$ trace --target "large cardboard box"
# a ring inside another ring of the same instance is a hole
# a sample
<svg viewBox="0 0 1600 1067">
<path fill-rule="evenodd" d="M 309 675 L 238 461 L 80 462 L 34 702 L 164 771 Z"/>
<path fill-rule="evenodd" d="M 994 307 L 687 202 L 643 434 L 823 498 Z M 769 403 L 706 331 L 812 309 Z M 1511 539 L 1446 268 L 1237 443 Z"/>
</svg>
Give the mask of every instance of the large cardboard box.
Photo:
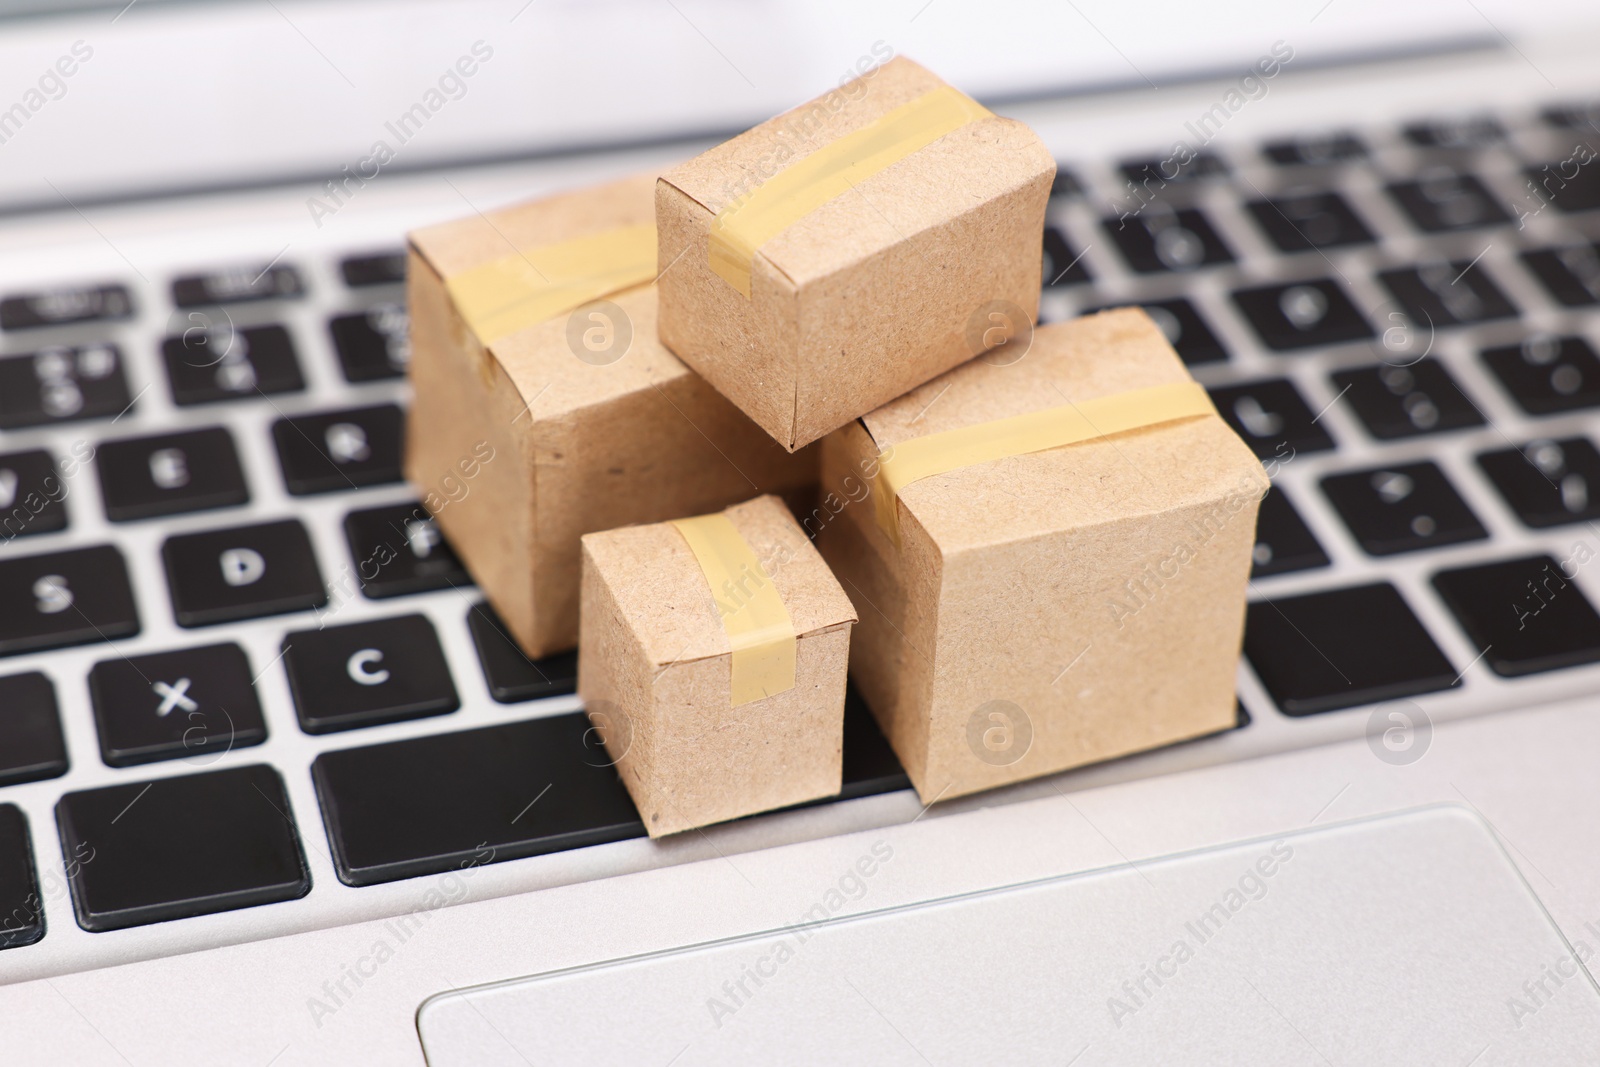
<svg viewBox="0 0 1600 1067">
<path fill-rule="evenodd" d="M 1025 329 L 1036 317 L 1042 269 L 1042 226 L 1055 164 L 1031 130 L 1019 122 L 992 115 L 913 62 L 898 58 L 840 88 L 750 130 L 662 175 L 658 188 L 662 341 L 787 448 L 796 449 Z"/>
<path fill-rule="evenodd" d="M 652 174 L 427 227 L 412 234 L 408 270 L 414 398 L 408 420 L 406 474 L 523 651 L 534 658 L 574 647 L 578 636 L 579 537 L 586 532 L 701 513 L 767 491 L 803 496 L 815 482 L 815 455 L 789 455 L 657 341 Z"/>
<path fill-rule="evenodd" d="M 579 649 L 579 691 L 599 734 L 653 837 L 837 794 L 842 785 L 842 732 L 850 630 L 856 618 L 851 603 L 789 511 L 777 497 L 763 496 L 715 515 L 585 535 L 583 542 L 582 633 Z"/>
<path fill-rule="evenodd" d="M 1258 502 L 1269 484 L 1259 461 L 1219 416 L 1158 329 L 1141 310 L 1125 309 L 1040 328 L 1024 358 L 1002 366 L 975 359 L 827 437 L 824 445 L 822 505 L 803 520 L 861 614 L 852 647 L 851 673 L 926 803 L 1226 729 L 1235 722 L 1235 687 Z M 1016 452 L 1062 433 L 1078 443 Z"/>
</svg>

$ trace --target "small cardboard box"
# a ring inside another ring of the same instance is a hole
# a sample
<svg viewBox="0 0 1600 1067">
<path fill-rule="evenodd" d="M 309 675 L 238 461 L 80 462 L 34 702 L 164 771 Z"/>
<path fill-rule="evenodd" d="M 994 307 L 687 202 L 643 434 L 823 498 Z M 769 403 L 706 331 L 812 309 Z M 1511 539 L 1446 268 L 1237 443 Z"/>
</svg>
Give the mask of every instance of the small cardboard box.
<svg viewBox="0 0 1600 1067">
<path fill-rule="evenodd" d="M 899 58 L 663 174 L 656 191 L 661 273 L 661 339 L 789 450 L 797 449 L 1024 329 L 1037 315 L 1042 265 L 1042 227 L 1055 163 L 1028 126 L 990 114 L 908 59 Z"/>
<path fill-rule="evenodd" d="M 1261 464 L 1219 416 L 1156 326 L 1138 309 L 1122 309 L 1038 329 L 1025 356 L 1007 366 L 976 359 L 830 435 L 823 447 L 823 505 L 804 522 L 861 613 L 852 651 L 851 672 L 925 803 L 1219 731 L 1235 723 L 1235 683 L 1259 499 L 1269 485 Z M 960 445 L 979 456 L 994 427 L 1061 426 L 1081 417 L 1081 443 L 999 455 L 904 483 L 904 465 L 929 454 L 926 439 Z M 1151 396 L 1180 396 L 1190 415 L 1096 437 L 1100 432 L 1147 423 Z M 885 468 L 901 470 L 902 485 L 885 498 Z M 892 521 L 877 513 L 881 499 L 893 504 Z M 1131 398 L 1142 406 L 1136 419 L 1123 412 Z"/>
<path fill-rule="evenodd" d="M 412 234 L 408 271 L 414 398 L 408 419 L 406 474 L 523 651 L 534 658 L 573 648 L 578 638 L 579 537 L 587 532 L 705 512 L 765 491 L 803 496 L 815 487 L 816 455 L 791 456 L 657 342 L 652 176 L 645 175 L 422 229 Z M 507 282 L 506 263 L 515 269 L 509 284 L 543 292 L 525 318 L 551 317 L 519 327 L 514 315 L 526 308 L 514 299 L 497 302 L 469 325 L 460 303 L 462 278 Z M 643 258 L 643 283 L 609 294 L 606 286 L 640 279 L 608 274 L 619 255 L 612 238 L 621 234 Z M 599 248 L 599 265 L 576 263 L 573 251 Z M 570 308 L 595 293 L 604 300 Z"/>
<path fill-rule="evenodd" d="M 593 533 L 583 537 L 582 622 L 577 684 L 590 715 L 653 837 L 833 795 L 841 790 L 843 714 L 850 635 L 856 616 L 849 599 L 786 507 L 775 496 L 763 496 L 709 517 Z M 787 629 L 760 615 L 776 600 L 787 617 Z M 702 565 L 705 551 L 722 552 L 720 565 Z"/>
</svg>

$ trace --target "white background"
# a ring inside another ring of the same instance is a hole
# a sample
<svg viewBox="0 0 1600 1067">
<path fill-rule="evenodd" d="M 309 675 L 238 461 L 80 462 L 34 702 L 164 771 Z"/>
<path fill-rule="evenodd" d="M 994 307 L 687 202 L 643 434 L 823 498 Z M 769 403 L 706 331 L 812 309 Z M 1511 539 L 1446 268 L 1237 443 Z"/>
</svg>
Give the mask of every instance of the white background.
<svg viewBox="0 0 1600 1067">
<path fill-rule="evenodd" d="M 1593 2 L 1492 0 L 1248 0 L 1209 4 L 1112 0 L 608 0 L 366 0 L 164 4 L 137 0 L 130 8 L 0 22 L 0 111 L 11 107 L 77 39 L 94 48 L 93 58 L 0 149 L 0 205 L 61 205 L 60 197 L 104 196 L 116 192 L 323 175 L 366 157 L 386 122 L 413 105 L 477 39 L 495 50 L 464 96 L 446 105 L 396 161 L 407 168 L 453 158 L 498 156 L 737 129 L 828 88 L 879 41 L 926 64 L 969 93 L 990 100 L 1069 89 L 1140 85 L 1171 88 L 1184 76 L 1240 69 L 1281 39 L 1296 49 L 1296 70 L 1355 53 L 1404 51 L 1451 39 L 1514 40 L 1600 19 Z"/>
</svg>

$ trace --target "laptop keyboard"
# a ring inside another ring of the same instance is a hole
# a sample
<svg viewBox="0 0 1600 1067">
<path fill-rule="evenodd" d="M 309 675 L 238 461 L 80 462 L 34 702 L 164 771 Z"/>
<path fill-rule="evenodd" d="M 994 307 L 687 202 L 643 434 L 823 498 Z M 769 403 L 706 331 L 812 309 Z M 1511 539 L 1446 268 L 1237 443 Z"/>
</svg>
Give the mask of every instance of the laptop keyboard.
<svg viewBox="0 0 1600 1067">
<path fill-rule="evenodd" d="M 0 358 L 0 430 L 14 430 L 76 420 L 112 419 L 126 411 L 133 402 L 125 377 L 120 350 L 113 344 L 95 343 L 75 346 L 54 346 L 29 354 Z"/>
<path fill-rule="evenodd" d="M 41 883 L 66 884 L 79 928 L 97 933 L 269 904 L 305 908 L 317 894 L 307 856 L 322 857 L 351 891 L 467 867 L 641 838 L 643 829 L 586 716 L 573 709 L 575 653 L 531 662 L 516 649 L 433 521 L 402 486 L 407 340 L 399 232 L 394 249 L 354 248 L 318 261 L 173 270 L 153 307 L 130 280 L 65 278 L 51 288 L 0 295 L 0 657 L 0 770 L 0 950 L 49 943 Z M 1600 171 L 1554 179 L 1545 163 L 1600 140 L 1578 107 L 1553 107 L 1521 123 L 1478 115 L 1207 150 L 1180 167 L 1160 158 L 1062 161 L 1045 230 L 1043 320 L 1114 306 L 1145 306 L 1275 481 L 1259 517 L 1238 730 L 1187 746 L 1203 761 L 1237 757 L 1227 738 L 1333 719 L 1388 700 L 1418 700 L 1441 715 L 1476 713 L 1594 687 L 1600 619 L 1584 590 L 1600 468 L 1589 412 L 1600 403 L 1594 308 L 1600 296 Z M 863 704 L 850 694 L 840 802 L 908 789 L 905 777 Z M 64 723 L 87 707 L 100 751 L 69 751 Z M 171 398 L 171 425 L 132 417 L 151 388 Z M 131 351 L 127 325 L 150 324 L 162 337 L 146 351 Z M 94 469 L 100 499 L 64 491 L 82 467 Z M 270 644 L 233 641 L 247 620 L 266 620 Z M 8 803 L 27 782 L 54 807 Z M 289 759 L 271 741 L 285 730 L 304 735 Z M 1127 775 L 1163 766 L 1136 756 Z M 152 647 L 149 631 L 181 637 Z"/>
<path fill-rule="evenodd" d="M 272 767 L 256 764 L 141 783 L 135 782 L 65 794 L 57 806 L 56 816 L 64 854 L 83 858 L 68 875 L 77 921 L 86 931 L 102 932 L 304 897 L 312 885 L 300 838 L 288 813 L 289 805 L 282 776 Z"/>
</svg>

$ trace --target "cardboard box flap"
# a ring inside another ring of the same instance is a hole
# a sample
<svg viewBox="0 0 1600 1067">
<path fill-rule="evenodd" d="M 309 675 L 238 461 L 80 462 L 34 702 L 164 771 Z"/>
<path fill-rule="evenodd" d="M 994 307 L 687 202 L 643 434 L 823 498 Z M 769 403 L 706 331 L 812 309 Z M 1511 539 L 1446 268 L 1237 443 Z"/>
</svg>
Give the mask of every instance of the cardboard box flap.
<svg viewBox="0 0 1600 1067">
<path fill-rule="evenodd" d="M 730 654 L 729 640 L 704 575 L 690 547 L 674 526 L 663 523 L 610 531 L 603 537 L 584 537 L 585 548 L 605 575 L 615 601 L 653 664 L 666 665 Z M 855 611 L 833 575 L 778 497 L 763 496 L 724 511 L 769 573 L 752 579 L 773 582 L 792 620 L 797 638 L 817 634 L 856 622 Z"/>
<path fill-rule="evenodd" d="M 570 314 L 562 314 L 497 340 L 487 347 L 513 384 L 528 418 L 537 420 L 562 416 L 672 381 L 691 372 L 657 340 L 657 293 L 654 284 L 635 287 L 604 299 L 621 309 L 622 314 L 572 323 Z M 640 174 L 597 187 L 559 195 L 412 231 L 411 245 L 442 280 L 523 249 L 563 241 L 614 228 L 654 223 L 654 174 Z M 592 352 L 584 348 L 584 332 L 593 330 L 597 339 L 618 345 L 616 352 Z"/>
<path fill-rule="evenodd" d="M 775 174 L 827 144 L 870 123 L 886 113 L 946 84 L 936 75 L 909 59 L 898 57 L 833 91 L 800 105 L 750 129 L 665 172 L 660 180 L 673 186 L 714 215 Z M 728 173 L 744 174 L 747 180 L 738 184 L 728 182 Z"/>
<path fill-rule="evenodd" d="M 591 363 L 579 358 L 569 343 L 569 316 L 565 315 L 518 332 L 493 344 L 490 350 L 515 387 L 530 418 L 540 421 L 562 417 L 655 387 L 661 387 L 692 372 L 657 340 L 657 289 L 650 284 L 608 298 L 622 313 L 624 320 L 577 324 L 579 329 L 616 330 L 625 327 L 633 335 L 624 354 L 609 363 Z"/>
<path fill-rule="evenodd" d="M 1014 120 L 991 116 L 960 127 L 858 184 L 853 194 L 833 198 L 762 244 L 757 255 L 797 286 L 853 265 L 922 231 L 1038 180 L 1041 173 L 1054 173 L 1054 161 L 1031 130 Z M 911 60 L 899 57 L 855 80 L 737 136 L 664 174 L 661 179 L 713 216 L 792 164 L 946 83 Z M 937 183 L 925 180 L 931 173 L 940 175 Z"/>
<path fill-rule="evenodd" d="M 1171 510 L 1237 491 L 1262 495 L 1268 483 L 1257 457 L 1218 416 L 1154 426 L 1099 440 L 989 462 L 923 479 L 903 488 L 899 501 L 945 552 L 1044 535 L 1065 528 L 1093 526 Z M 866 415 L 860 422 L 879 452 L 911 439 L 1157 385 L 1193 380 L 1161 332 L 1142 310 L 1128 307 L 1037 330 L 1027 354 L 1006 366 L 993 365 L 980 358 L 955 369 Z"/>
</svg>

